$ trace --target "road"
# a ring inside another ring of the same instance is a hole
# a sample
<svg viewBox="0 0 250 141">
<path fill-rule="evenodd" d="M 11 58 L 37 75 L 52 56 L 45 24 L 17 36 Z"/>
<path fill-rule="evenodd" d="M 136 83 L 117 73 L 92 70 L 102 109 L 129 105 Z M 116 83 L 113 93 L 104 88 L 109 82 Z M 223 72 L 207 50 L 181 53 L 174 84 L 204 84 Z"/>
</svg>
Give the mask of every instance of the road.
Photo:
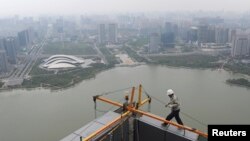
<svg viewBox="0 0 250 141">
<path fill-rule="evenodd" d="M 24 62 L 23 60 L 22 65 L 19 65 L 12 75 L 3 81 L 5 81 L 5 86 L 8 86 L 21 85 L 25 77 L 27 77 L 27 76 L 31 70 L 33 65 L 35 64 L 36 60 L 40 57 L 42 49 L 45 44 L 45 40 L 40 43 L 41 44 L 33 45 L 32 47 L 28 54 L 25 57 Z"/>
<path fill-rule="evenodd" d="M 87 57 L 99 57 L 99 55 L 74 55 L 72 56 L 79 57 L 84 57 L 82 58 Z M 52 56 L 52 54 L 42 54 L 38 57 L 43 58 L 47 58 Z"/>
<path fill-rule="evenodd" d="M 41 42 L 41 45 L 37 47 L 33 53 L 31 54 L 30 58 L 31 58 L 29 62 L 25 68 L 23 70 L 19 77 L 24 78 L 28 75 L 31 70 L 33 66 L 36 62 L 36 61 L 39 57 L 41 55 L 42 49 L 45 44 L 45 40 L 42 44 Z"/>
<path fill-rule="evenodd" d="M 96 45 L 96 43 L 94 43 L 93 46 L 95 50 L 96 50 L 99 57 L 101 57 L 101 58 L 104 62 L 104 64 L 108 64 L 108 62 L 104 55 L 99 49 Z"/>
<path fill-rule="evenodd" d="M 48 28 L 46 35 L 45 33 L 44 39 L 41 43 L 33 45 L 25 57 L 24 61 L 22 62 L 21 63 L 11 75 L 10 77 L 9 77 L 4 80 L 5 84 L 4 86 L 10 86 L 21 85 L 24 79 L 25 78 L 27 77 L 30 71 L 31 71 L 33 66 L 38 58 L 40 58 L 41 54 L 42 54 L 42 50 L 43 46 L 47 43 L 47 41 L 51 34 L 51 29 L 49 30 Z"/>
<path fill-rule="evenodd" d="M 152 61 L 147 55 L 143 55 L 137 52 L 139 51 L 136 50 L 130 45 L 126 43 L 125 46 L 129 47 L 129 48 L 135 52 L 138 56 L 145 58 L 148 62 L 152 62 Z M 136 60 L 135 58 L 134 60 Z"/>
<path fill-rule="evenodd" d="M 143 54 L 143 56 L 153 57 L 156 56 L 178 56 L 189 55 L 202 54 L 202 52 L 198 51 L 193 51 L 195 52 L 191 52 L 179 53 L 173 53 L 159 54 Z"/>
</svg>

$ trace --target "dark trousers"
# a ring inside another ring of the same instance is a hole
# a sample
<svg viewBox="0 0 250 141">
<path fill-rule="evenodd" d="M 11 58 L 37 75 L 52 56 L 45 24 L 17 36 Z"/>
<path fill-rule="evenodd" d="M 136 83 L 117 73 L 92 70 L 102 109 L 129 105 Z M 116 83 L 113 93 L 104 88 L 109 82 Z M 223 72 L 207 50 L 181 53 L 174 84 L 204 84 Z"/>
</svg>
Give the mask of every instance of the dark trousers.
<svg viewBox="0 0 250 141">
<path fill-rule="evenodd" d="M 175 110 L 177 111 L 172 110 L 170 114 L 166 117 L 167 118 L 165 119 L 170 121 L 174 116 L 178 124 L 183 125 L 183 123 L 181 119 L 180 118 L 179 114 L 180 110 Z"/>
</svg>

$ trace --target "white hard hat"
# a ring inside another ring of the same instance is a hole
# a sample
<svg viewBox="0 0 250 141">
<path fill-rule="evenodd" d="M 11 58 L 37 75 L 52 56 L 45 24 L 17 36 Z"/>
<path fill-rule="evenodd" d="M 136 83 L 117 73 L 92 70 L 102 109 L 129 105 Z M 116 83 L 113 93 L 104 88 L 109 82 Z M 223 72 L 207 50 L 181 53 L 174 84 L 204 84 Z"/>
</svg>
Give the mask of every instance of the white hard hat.
<svg viewBox="0 0 250 141">
<path fill-rule="evenodd" d="M 168 89 L 167 92 L 167 94 L 168 96 L 174 94 L 174 91 L 172 89 Z"/>
</svg>

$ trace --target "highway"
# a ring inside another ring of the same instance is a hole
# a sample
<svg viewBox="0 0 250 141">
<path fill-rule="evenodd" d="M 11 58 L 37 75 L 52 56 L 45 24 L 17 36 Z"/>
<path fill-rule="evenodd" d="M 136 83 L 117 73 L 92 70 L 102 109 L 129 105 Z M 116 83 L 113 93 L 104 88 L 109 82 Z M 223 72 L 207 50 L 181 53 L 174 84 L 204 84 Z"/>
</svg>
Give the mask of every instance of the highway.
<svg viewBox="0 0 250 141">
<path fill-rule="evenodd" d="M 5 86 L 21 85 L 24 79 L 28 75 L 36 61 L 40 56 L 42 51 L 43 46 L 44 46 L 46 42 L 45 40 L 40 43 L 36 45 L 33 45 L 31 49 L 27 55 L 26 55 L 24 60 L 21 65 L 19 65 L 11 76 L 4 80 L 6 81 Z"/>
<path fill-rule="evenodd" d="M 96 45 L 96 44 L 95 42 L 93 46 L 94 48 L 97 52 L 98 56 L 100 56 L 102 60 L 103 60 L 105 64 L 108 64 L 108 62 L 104 55 L 103 54 Z"/>
</svg>

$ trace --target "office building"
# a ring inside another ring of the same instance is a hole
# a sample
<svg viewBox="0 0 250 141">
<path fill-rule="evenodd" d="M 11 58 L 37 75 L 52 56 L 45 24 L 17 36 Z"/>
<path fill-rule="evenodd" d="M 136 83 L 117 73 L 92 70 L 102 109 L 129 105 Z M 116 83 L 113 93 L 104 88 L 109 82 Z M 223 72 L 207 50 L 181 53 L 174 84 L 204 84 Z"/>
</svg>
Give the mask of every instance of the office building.
<svg viewBox="0 0 250 141">
<path fill-rule="evenodd" d="M 0 50 L 0 73 L 6 73 L 8 70 L 8 65 L 6 53 L 4 50 Z"/>
<path fill-rule="evenodd" d="M 215 36 L 217 45 L 218 44 L 226 44 L 228 41 L 228 36 L 229 38 L 228 32 L 229 34 L 229 29 L 227 28 L 217 27 L 216 29 Z"/>
<path fill-rule="evenodd" d="M 152 33 L 149 38 L 149 45 L 148 52 L 151 53 L 157 53 L 158 52 L 160 48 L 161 40 L 160 35 L 157 33 Z"/>
<path fill-rule="evenodd" d="M 240 34 L 236 34 L 238 35 L 234 36 L 233 45 L 231 52 L 231 54 L 233 57 L 237 57 L 238 55 L 238 57 L 248 55 L 250 55 L 250 39 L 248 34 L 242 33 Z"/>
<path fill-rule="evenodd" d="M 13 37 L 9 37 L 4 40 L 4 45 L 8 58 L 9 62 L 13 64 L 16 64 L 17 62 L 17 57 L 16 59 L 17 55 L 16 51 L 17 45 L 17 38 Z"/>
<path fill-rule="evenodd" d="M 198 40 L 198 28 L 196 27 L 191 27 L 188 31 L 187 35 L 188 33 L 187 39 L 188 41 L 195 42 Z"/>
<path fill-rule="evenodd" d="M 175 45 L 175 39 L 177 31 L 178 30 L 176 25 L 173 24 L 169 22 L 166 22 L 165 24 L 165 28 L 164 28 L 162 36 L 161 35 L 161 40 L 163 44 L 163 47 L 174 47 Z"/>
<path fill-rule="evenodd" d="M 64 31 L 64 20 L 61 16 L 59 19 L 57 19 L 54 25 L 55 29 L 56 29 L 57 33 L 63 33 Z"/>
<path fill-rule="evenodd" d="M 198 35 L 197 33 L 198 37 L 197 35 L 198 41 L 200 43 L 215 43 L 215 37 L 216 39 L 215 34 L 215 28 L 212 26 L 204 25 L 200 25 L 198 28 Z"/>
<path fill-rule="evenodd" d="M 116 24 L 112 23 L 114 24 L 109 24 L 109 30 L 108 34 L 109 42 L 112 43 L 116 43 L 117 41 L 117 24 Z"/>
<path fill-rule="evenodd" d="M 233 43 L 233 41 L 236 35 L 237 31 L 235 29 L 231 29 L 229 32 L 229 42 L 232 43 Z"/>
<path fill-rule="evenodd" d="M 104 44 L 106 41 L 106 33 L 105 24 L 101 24 L 99 25 L 98 36 L 98 40 L 100 44 Z"/>
<path fill-rule="evenodd" d="M 4 45 L 4 39 L 2 38 L 0 38 L 0 50 L 5 50 Z"/>
<path fill-rule="evenodd" d="M 29 43 L 29 31 L 28 30 L 25 30 L 18 32 L 18 37 L 20 46 L 27 46 Z"/>
<path fill-rule="evenodd" d="M 207 42 L 210 43 L 215 43 L 215 37 L 216 39 L 215 34 L 215 27 L 209 26 L 208 29 L 208 34 L 207 38 L 208 36 Z"/>
<path fill-rule="evenodd" d="M 201 43 L 207 43 L 208 41 L 209 32 L 208 34 L 209 31 L 208 26 L 204 25 L 200 25 L 202 26 L 199 26 L 198 31 L 198 42 Z"/>
</svg>

